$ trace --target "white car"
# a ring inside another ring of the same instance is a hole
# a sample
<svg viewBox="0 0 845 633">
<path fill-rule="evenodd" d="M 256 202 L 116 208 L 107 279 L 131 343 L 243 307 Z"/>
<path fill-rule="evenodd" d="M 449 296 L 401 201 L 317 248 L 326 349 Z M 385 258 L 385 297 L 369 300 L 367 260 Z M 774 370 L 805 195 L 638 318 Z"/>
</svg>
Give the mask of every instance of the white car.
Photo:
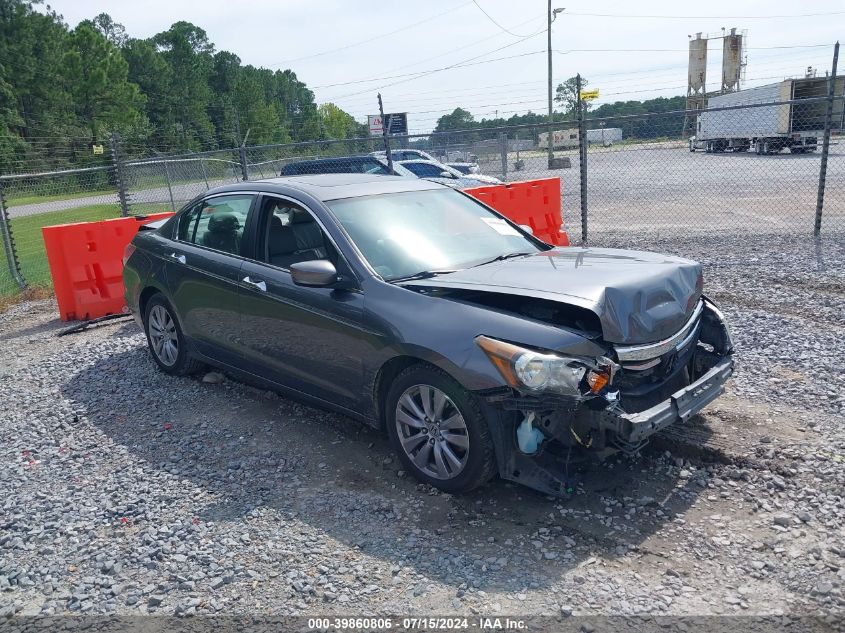
<svg viewBox="0 0 845 633">
<path fill-rule="evenodd" d="M 413 173 L 415 176 L 443 184 L 455 188 L 461 189 L 489 185 L 498 185 L 503 183 L 500 179 L 487 175 L 477 174 L 465 175 L 456 169 L 433 160 L 405 160 L 393 163 Z"/>
<path fill-rule="evenodd" d="M 418 160 L 431 161 L 443 164 L 459 171 L 465 175 L 473 175 L 480 174 L 480 168 L 478 164 L 474 162 L 445 162 L 439 161 L 431 155 L 423 150 L 411 149 L 399 149 L 390 151 L 394 162 L 399 162 L 411 160 Z M 386 161 L 386 151 L 378 151 L 370 153 L 370 155 Z"/>
</svg>

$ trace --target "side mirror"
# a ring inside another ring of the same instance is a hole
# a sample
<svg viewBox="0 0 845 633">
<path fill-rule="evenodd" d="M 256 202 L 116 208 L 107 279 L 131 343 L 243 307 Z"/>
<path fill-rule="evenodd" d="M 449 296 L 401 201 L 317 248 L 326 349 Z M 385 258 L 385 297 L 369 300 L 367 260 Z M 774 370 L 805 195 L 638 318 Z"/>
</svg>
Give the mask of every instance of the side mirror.
<svg viewBox="0 0 845 633">
<path fill-rule="evenodd" d="M 338 280 L 338 275 L 335 266 L 330 262 L 326 260 L 313 260 L 309 261 L 295 263 L 290 266 L 290 272 L 292 280 L 296 285 L 308 287 L 326 287 L 335 284 Z"/>
<path fill-rule="evenodd" d="M 535 235 L 534 234 L 532 227 L 528 225 L 524 224 L 520 224 L 519 226 L 522 230 L 531 235 Z"/>
<path fill-rule="evenodd" d="M 448 178 L 452 179 L 456 178 L 452 173 L 447 171 L 444 171 L 440 173 L 440 177 L 444 178 Z"/>
</svg>

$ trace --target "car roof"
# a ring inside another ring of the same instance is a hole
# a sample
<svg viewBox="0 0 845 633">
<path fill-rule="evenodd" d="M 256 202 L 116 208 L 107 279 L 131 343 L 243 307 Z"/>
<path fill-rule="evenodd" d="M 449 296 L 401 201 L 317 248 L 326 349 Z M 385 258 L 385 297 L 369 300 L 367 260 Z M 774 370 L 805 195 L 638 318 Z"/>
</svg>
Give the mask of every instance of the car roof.
<svg viewBox="0 0 845 633">
<path fill-rule="evenodd" d="M 286 194 L 291 189 L 303 192 L 319 200 L 324 201 L 378 194 L 395 193 L 414 191 L 443 189 L 444 186 L 427 180 L 390 175 L 368 174 L 319 174 L 317 175 L 295 175 L 252 181 L 215 188 L 208 192 L 214 194 L 232 191 L 243 191 L 247 188 L 269 193 Z"/>
<path fill-rule="evenodd" d="M 308 164 L 322 164 L 340 162 L 349 163 L 372 162 L 376 158 L 370 155 L 357 156 L 350 156 L 328 157 L 310 159 L 292 162 L 287 164 L 293 165 Z"/>
</svg>

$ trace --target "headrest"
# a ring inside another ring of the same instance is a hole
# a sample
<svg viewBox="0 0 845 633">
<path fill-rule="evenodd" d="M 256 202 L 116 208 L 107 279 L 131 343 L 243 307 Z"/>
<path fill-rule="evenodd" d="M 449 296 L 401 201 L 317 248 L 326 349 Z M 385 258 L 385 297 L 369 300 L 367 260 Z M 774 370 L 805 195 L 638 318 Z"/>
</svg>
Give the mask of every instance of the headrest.
<svg viewBox="0 0 845 633">
<path fill-rule="evenodd" d="M 291 224 L 298 224 L 311 223 L 315 221 L 311 214 L 306 211 L 302 210 L 294 210 L 291 217 Z"/>
<path fill-rule="evenodd" d="M 232 233 L 237 232 L 240 227 L 239 219 L 232 213 L 215 213 L 209 218 L 208 231 L 214 233 Z"/>
<path fill-rule="evenodd" d="M 295 252 L 297 249 L 296 237 L 291 227 L 283 225 L 279 217 L 275 217 L 271 220 L 270 231 L 268 238 L 268 251 L 271 256 L 282 254 L 289 254 Z"/>
</svg>

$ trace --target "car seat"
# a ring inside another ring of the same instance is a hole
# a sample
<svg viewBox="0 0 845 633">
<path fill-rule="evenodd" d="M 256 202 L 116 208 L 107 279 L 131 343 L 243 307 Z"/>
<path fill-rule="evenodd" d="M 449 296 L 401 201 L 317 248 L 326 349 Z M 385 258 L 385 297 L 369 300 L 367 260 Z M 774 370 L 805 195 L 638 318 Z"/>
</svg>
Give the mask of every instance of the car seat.
<svg viewBox="0 0 845 633">
<path fill-rule="evenodd" d="M 209 219 L 207 229 L 202 239 L 203 245 L 213 249 L 235 254 L 240 254 L 240 223 L 237 217 L 231 213 L 222 213 L 216 212 Z"/>
</svg>

